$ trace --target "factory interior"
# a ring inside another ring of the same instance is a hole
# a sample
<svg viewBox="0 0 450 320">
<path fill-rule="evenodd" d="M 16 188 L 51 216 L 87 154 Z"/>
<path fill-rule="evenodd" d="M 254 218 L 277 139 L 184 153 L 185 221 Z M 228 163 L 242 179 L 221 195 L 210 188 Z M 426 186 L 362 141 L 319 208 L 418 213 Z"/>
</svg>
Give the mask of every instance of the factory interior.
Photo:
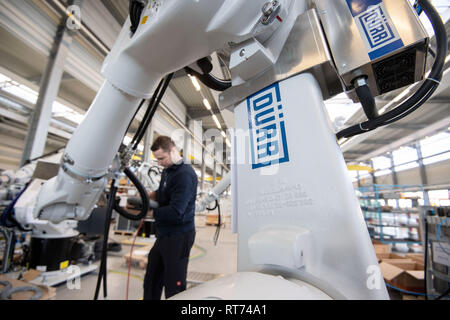
<svg viewBox="0 0 450 320">
<path fill-rule="evenodd" d="M 281 0 L 277 1 L 85 0 L 0 0 L 0 300 L 149 300 L 147 287 L 161 281 L 156 300 L 449 300 L 450 294 L 450 57 L 447 50 L 450 32 L 450 0 Z M 195 241 L 178 243 L 188 255 L 173 268 L 183 269 L 172 294 L 167 256 L 174 255 L 176 244 L 163 244 L 163 239 L 178 239 L 174 230 L 187 230 L 188 223 L 194 226 Z M 171 150 L 155 144 L 165 137 L 171 138 Z M 193 189 L 180 183 L 192 182 L 180 172 L 194 176 Z M 180 227 L 169 224 L 169 214 L 175 214 Z"/>
</svg>

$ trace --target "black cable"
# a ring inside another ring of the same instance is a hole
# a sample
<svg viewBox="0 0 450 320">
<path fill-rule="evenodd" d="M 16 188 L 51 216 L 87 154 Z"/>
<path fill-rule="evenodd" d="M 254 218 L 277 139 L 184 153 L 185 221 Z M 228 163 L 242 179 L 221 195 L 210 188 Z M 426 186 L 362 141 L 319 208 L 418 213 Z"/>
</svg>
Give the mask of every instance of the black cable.
<svg viewBox="0 0 450 320">
<path fill-rule="evenodd" d="M 172 73 L 167 76 L 161 89 L 161 91 L 156 99 L 149 115 L 144 124 L 143 129 L 138 136 L 136 140 L 134 145 L 133 150 L 136 150 L 146 131 L 152 120 L 161 101 L 173 77 L 174 73 Z"/>
<path fill-rule="evenodd" d="M 146 100 L 144 99 L 143 98 L 139 105 L 137 109 L 128 126 L 126 132 L 125 130 L 125 135 L 128 132 L 132 124 L 132 123 L 136 117 L 136 116 L 142 107 Z"/>
<path fill-rule="evenodd" d="M 139 1 L 135 0 L 131 0 L 130 3 L 129 7 L 130 21 L 131 22 L 130 31 L 134 34 L 138 28 L 139 26 L 140 18 L 145 5 Z"/>
<path fill-rule="evenodd" d="M 214 238 L 214 244 L 216 247 L 220 233 L 221 225 L 222 224 L 221 219 L 221 212 L 219 200 L 216 200 L 216 207 L 218 210 L 218 222 Z"/>
<path fill-rule="evenodd" d="M 353 136 L 379 128 L 379 127 L 388 125 L 401 119 L 408 115 L 422 106 L 438 87 L 436 83 L 431 84 L 431 89 L 420 97 L 416 104 L 408 108 L 404 108 L 403 107 L 404 111 L 400 110 L 401 106 L 398 107 L 382 115 L 375 119 L 356 125 L 352 126 L 341 131 L 336 135 L 338 140 L 342 138 L 349 138 Z M 422 92 L 420 94 L 416 94 L 420 91 L 417 91 L 410 99 L 415 101 Z M 408 101 L 404 102 L 407 103 Z"/>
<path fill-rule="evenodd" d="M 436 84 L 434 89 L 429 91 L 425 96 L 421 98 L 421 100 L 417 104 L 398 116 L 385 122 L 383 125 L 387 125 L 395 122 L 405 117 L 410 114 L 416 110 L 424 103 L 428 100 L 437 88 L 438 87 L 437 84 Z"/>
<path fill-rule="evenodd" d="M 107 298 L 107 254 L 110 223 L 113 209 L 126 218 L 133 220 L 140 220 L 145 217 L 148 211 L 149 203 L 148 195 L 145 188 L 128 167 L 124 171 L 128 178 L 131 180 L 138 190 L 141 196 L 143 203 L 140 215 L 132 215 L 127 212 L 118 205 L 115 200 L 115 195 L 117 191 L 117 187 L 115 185 L 115 180 L 112 180 L 110 192 L 107 209 L 105 224 L 100 268 L 95 293 L 94 300 L 98 299 L 99 292 L 101 283 L 103 278 L 103 289 L 104 297 Z"/>
<path fill-rule="evenodd" d="M 436 58 L 436 52 L 433 50 L 434 49 L 429 46 L 428 49 L 428 53 L 434 58 Z"/>
<path fill-rule="evenodd" d="M 113 205 L 115 210 L 121 215 L 125 218 L 130 220 L 134 220 L 134 221 L 143 219 L 147 215 L 149 208 L 149 200 L 147 192 L 144 186 L 129 168 L 125 168 L 124 172 L 129 179 L 130 179 L 137 189 L 140 195 L 142 201 L 142 205 L 141 212 L 137 215 L 131 214 L 127 212 L 127 210 L 119 206 L 119 205 L 115 200 Z"/>
<path fill-rule="evenodd" d="M 225 80 L 219 79 L 210 74 L 201 74 L 189 67 L 185 67 L 185 70 L 187 73 L 196 77 L 204 84 L 210 88 L 217 91 L 224 91 L 231 87 L 233 83 L 229 80 Z"/>
<path fill-rule="evenodd" d="M 150 101 L 149 102 L 148 107 L 138 128 L 130 144 L 134 144 L 137 140 L 141 133 L 141 132 L 146 131 L 144 127 L 146 122 L 150 115 L 154 106 L 155 101 L 160 92 L 161 89 L 164 83 L 164 79 L 162 79 L 158 85 Z"/>
<path fill-rule="evenodd" d="M 102 280 L 103 279 L 104 296 L 106 299 L 107 293 L 106 287 L 107 269 L 107 244 L 109 236 L 109 228 L 115 201 L 115 195 L 117 191 L 117 187 L 115 185 L 115 180 L 112 180 L 111 184 L 110 191 L 107 208 L 104 229 L 104 235 L 103 239 L 101 260 L 99 274 L 98 276 L 94 300 L 97 300 Z"/>
<path fill-rule="evenodd" d="M 206 207 L 207 210 L 210 211 L 214 211 L 218 206 L 218 202 L 216 199 L 215 204 L 216 205 L 212 208 L 210 208 Z"/>
<path fill-rule="evenodd" d="M 129 5 L 129 13 L 131 26 L 130 29 L 132 33 L 133 31 L 133 29 L 135 25 L 134 12 L 134 0 L 130 0 Z"/>
<path fill-rule="evenodd" d="M 432 5 L 426 0 L 419 0 L 418 3 L 420 5 L 430 21 L 433 27 L 435 34 L 437 46 L 436 51 L 436 57 L 429 76 L 415 93 L 403 103 L 392 110 L 383 114 L 375 119 L 349 127 L 337 133 L 337 139 L 348 138 L 377 128 L 399 120 L 406 116 L 421 106 L 434 92 L 437 88 L 442 78 L 443 69 L 447 52 L 447 37 L 445 27 L 440 16 Z"/>
<path fill-rule="evenodd" d="M 374 97 L 370 90 L 369 86 L 366 84 L 362 85 L 356 85 L 355 88 L 356 93 L 360 101 L 364 111 L 366 115 L 369 120 L 375 119 L 379 116 L 378 113 Z"/>
<path fill-rule="evenodd" d="M 133 0 L 132 2 L 133 2 L 132 10 L 130 15 L 133 17 L 132 22 L 131 30 L 133 34 L 135 33 L 138 27 L 139 21 L 138 17 L 139 7 L 137 2 Z"/>
</svg>

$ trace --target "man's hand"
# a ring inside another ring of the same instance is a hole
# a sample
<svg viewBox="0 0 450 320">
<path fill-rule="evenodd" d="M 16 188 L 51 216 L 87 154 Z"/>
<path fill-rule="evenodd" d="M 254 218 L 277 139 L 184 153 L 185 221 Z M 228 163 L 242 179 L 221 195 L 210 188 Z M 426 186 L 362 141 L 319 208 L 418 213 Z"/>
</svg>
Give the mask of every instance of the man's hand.
<svg viewBox="0 0 450 320">
<path fill-rule="evenodd" d="M 149 195 L 149 199 L 155 201 L 157 201 L 157 196 L 156 192 L 149 192 L 148 195 Z"/>
</svg>

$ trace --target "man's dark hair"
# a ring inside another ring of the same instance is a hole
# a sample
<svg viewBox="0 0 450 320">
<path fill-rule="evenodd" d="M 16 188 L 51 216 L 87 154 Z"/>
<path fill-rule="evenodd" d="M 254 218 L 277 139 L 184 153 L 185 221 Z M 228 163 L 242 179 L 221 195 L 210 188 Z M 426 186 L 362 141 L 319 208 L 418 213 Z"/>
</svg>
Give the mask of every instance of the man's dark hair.
<svg viewBox="0 0 450 320">
<path fill-rule="evenodd" d="M 161 149 L 165 152 L 171 152 L 169 151 L 173 148 L 171 147 L 175 147 L 175 144 L 171 138 L 167 136 L 159 136 L 154 142 L 152 146 L 151 147 L 151 151 L 154 152 L 160 149 Z"/>
</svg>

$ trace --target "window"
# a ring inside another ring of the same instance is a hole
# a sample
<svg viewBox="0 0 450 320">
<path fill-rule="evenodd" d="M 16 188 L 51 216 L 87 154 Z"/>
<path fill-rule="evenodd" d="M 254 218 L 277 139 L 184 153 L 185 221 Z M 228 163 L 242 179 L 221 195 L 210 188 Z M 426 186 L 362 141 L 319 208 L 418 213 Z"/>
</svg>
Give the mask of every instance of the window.
<svg viewBox="0 0 450 320">
<path fill-rule="evenodd" d="M 401 165 L 397 166 L 394 168 L 396 172 L 398 172 L 409 169 L 413 168 L 418 167 L 418 163 L 416 162 L 410 162 L 412 163 L 408 163 Z"/>
<path fill-rule="evenodd" d="M 16 82 L 11 82 L 11 83 L 3 87 L 2 90 L 7 92 L 22 99 L 31 103 L 34 104 L 37 102 L 38 97 L 38 93 L 31 89 Z"/>
<path fill-rule="evenodd" d="M 423 160 L 424 165 L 427 165 L 438 162 L 450 159 L 450 151 L 445 153 L 430 157 Z"/>
<path fill-rule="evenodd" d="M 450 158 L 450 132 L 442 132 L 431 137 L 426 138 L 420 141 L 420 143 L 424 165 L 446 160 Z"/>
<path fill-rule="evenodd" d="M 441 190 L 432 190 L 428 191 L 428 195 L 430 200 L 430 204 L 433 206 L 445 206 L 450 204 L 450 197 L 449 190 L 445 189 Z"/>
<path fill-rule="evenodd" d="M 392 153 L 393 157 L 393 161 L 395 166 L 394 169 L 397 172 L 413 168 L 419 166 L 418 162 L 415 161 L 418 160 L 417 150 L 415 148 L 409 147 L 402 147 Z"/>
<path fill-rule="evenodd" d="M 11 79 L 2 74 L 0 74 L 0 85 L 2 88 L 5 84 L 7 82 L 11 81 Z"/>
<path fill-rule="evenodd" d="M 385 169 L 387 170 L 382 170 L 376 171 L 374 175 L 377 177 L 380 176 L 387 175 L 392 173 L 390 169 Z"/>
<path fill-rule="evenodd" d="M 377 170 L 387 169 L 391 167 L 391 162 L 390 158 L 382 156 L 381 157 L 377 157 L 372 159 L 374 169 Z"/>
<path fill-rule="evenodd" d="M 32 104 L 36 104 L 38 99 L 38 93 L 30 88 L 17 82 L 13 81 L 9 78 L 1 74 L 0 75 L 0 91 L 4 91 L 9 93 L 23 100 L 27 101 Z M 59 117 L 64 118 L 73 122 L 76 124 L 80 124 L 86 115 L 76 112 L 75 110 L 56 101 L 53 104 L 52 109 L 53 117 Z"/>
</svg>

